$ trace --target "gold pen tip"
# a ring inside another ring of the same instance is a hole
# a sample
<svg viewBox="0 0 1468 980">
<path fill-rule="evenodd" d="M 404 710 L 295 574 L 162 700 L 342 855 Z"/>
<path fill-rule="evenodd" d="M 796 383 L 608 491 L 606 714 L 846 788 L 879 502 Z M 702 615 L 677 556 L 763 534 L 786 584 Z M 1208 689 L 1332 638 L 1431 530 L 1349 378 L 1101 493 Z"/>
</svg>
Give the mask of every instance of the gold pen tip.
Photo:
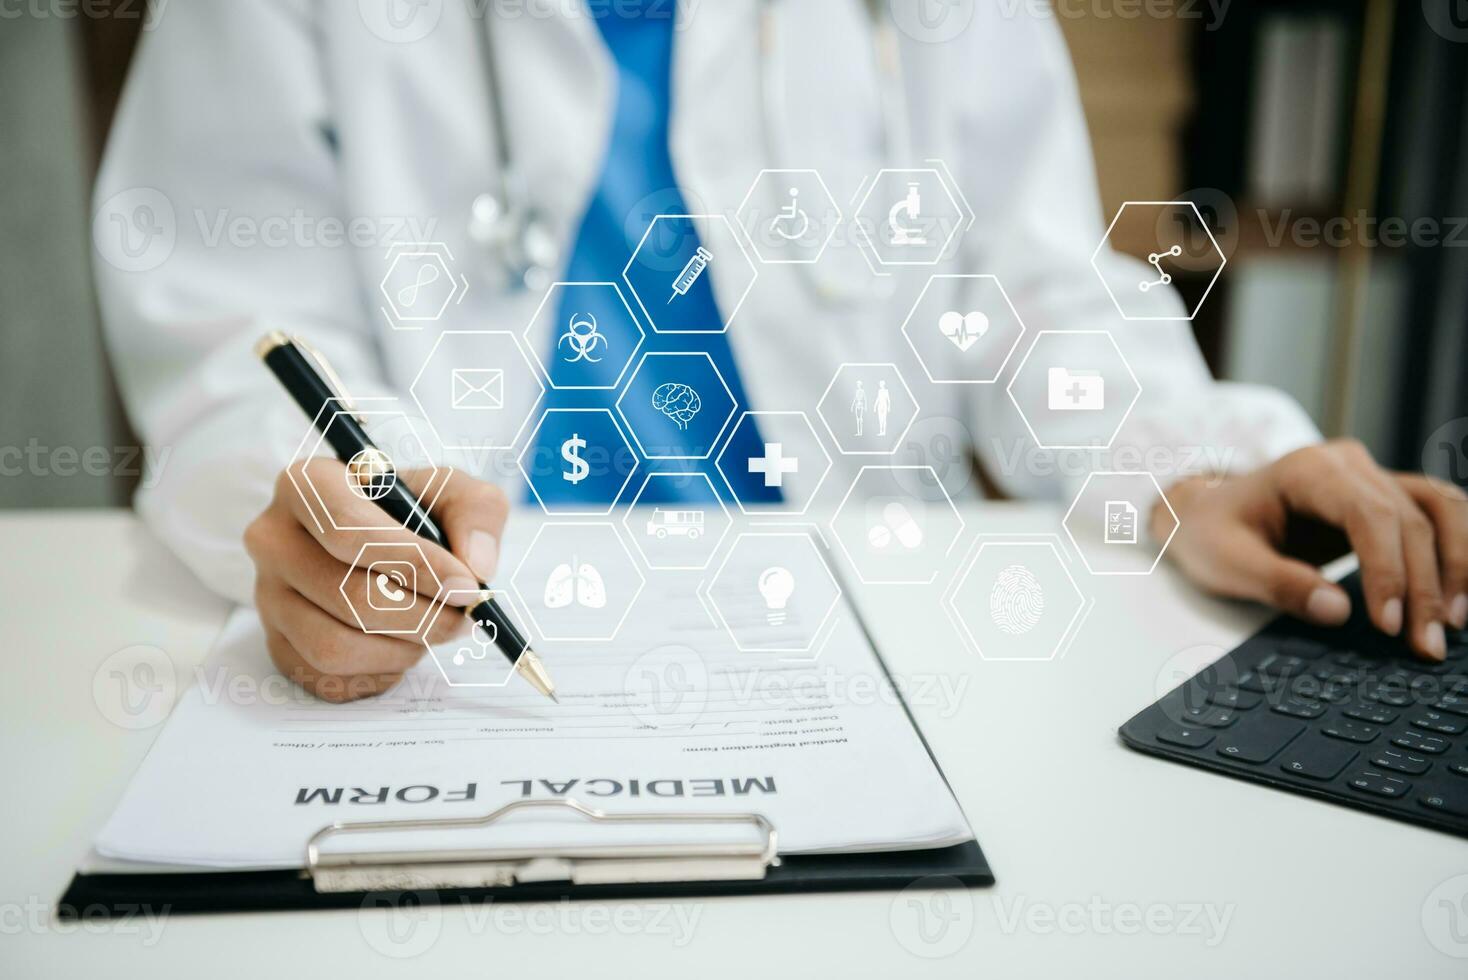
<svg viewBox="0 0 1468 980">
<path fill-rule="evenodd" d="M 274 330 L 261 337 L 257 342 L 254 349 L 257 356 L 263 359 L 277 348 L 290 343 L 289 339 L 282 331 Z"/>
<path fill-rule="evenodd" d="M 560 704 L 555 694 L 555 687 L 538 656 L 527 646 L 520 655 L 515 665 L 515 670 L 543 695 L 552 699 L 555 703 Z"/>
</svg>

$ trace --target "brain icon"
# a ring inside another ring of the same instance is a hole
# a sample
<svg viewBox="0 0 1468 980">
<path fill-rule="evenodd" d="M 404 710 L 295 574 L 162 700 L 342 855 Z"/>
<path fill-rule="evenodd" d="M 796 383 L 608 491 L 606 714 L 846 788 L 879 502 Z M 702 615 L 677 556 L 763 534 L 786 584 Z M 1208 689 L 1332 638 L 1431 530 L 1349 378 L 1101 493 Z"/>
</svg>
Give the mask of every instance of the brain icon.
<svg viewBox="0 0 1468 980">
<path fill-rule="evenodd" d="M 701 401 L 697 392 L 686 384 L 671 382 L 658 386 L 652 395 L 652 406 L 673 421 L 681 429 L 685 429 L 701 409 Z"/>
<path fill-rule="evenodd" d="M 1041 585 L 1029 569 L 1022 565 L 1012 564 L 1002 570 L 994 583 L 989 599 L 989 607 L 992 620 L 999 629 L 1011 635 L 1020 635 L 1028 632 L 1039 623 L 1044 607 L 1044 597 Z"/>
</svg>

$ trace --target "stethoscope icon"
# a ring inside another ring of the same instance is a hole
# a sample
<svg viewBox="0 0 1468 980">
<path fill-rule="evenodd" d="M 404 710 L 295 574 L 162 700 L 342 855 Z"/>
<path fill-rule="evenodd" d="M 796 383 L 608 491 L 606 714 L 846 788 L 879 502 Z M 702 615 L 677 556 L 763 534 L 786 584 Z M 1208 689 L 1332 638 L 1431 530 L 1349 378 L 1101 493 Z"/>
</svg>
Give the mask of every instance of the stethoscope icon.
<svg viewBox="0 0 1468 980">
<path fill-rule="evenodd" d="M 770 224 L 770 231 L 788 241 L 796 241 L 805 237 L 810 225 L 809 217 L 806 212 L 798 206 L 799 189 L 792 186 L 789 190 L 790 202 L 778 212 Z M 783 225 L 789 222 L 798 222 L 798 230 L 790 231 Z"/>
<path fill-rule="evenodd" d="M 471 629 L 471 639 L 477 645 L 478 649 L 462 646 L 456 651 L 452 659 L 455 666 L 463 666 L 468 658 L 479 662 L 486 659 L 497 639 L 497 623 L 487 620 L 476 620 Z"/>
</svg>

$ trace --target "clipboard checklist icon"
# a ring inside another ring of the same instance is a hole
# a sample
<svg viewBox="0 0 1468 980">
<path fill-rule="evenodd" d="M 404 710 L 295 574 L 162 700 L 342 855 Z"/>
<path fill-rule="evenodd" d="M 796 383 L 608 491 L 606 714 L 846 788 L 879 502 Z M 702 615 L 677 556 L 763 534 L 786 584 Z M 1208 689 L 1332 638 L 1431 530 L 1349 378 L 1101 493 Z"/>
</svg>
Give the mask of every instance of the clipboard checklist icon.
<svg viewBox="0 0 1468 980">
<path fill-rule="evenodd" d="M 470 368 L 456 368 L 451 371 L 452 394 L 451 405 L 454 410 L 495 411 L 504 408 L 504 372 L 500 369 Z"/>
</svg>

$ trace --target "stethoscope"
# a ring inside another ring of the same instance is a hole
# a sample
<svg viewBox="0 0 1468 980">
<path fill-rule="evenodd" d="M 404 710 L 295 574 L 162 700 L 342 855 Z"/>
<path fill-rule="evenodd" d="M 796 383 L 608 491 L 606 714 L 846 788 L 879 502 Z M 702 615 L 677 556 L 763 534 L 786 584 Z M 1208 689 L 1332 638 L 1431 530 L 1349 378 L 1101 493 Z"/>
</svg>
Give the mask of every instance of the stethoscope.
<svg viewBox="0 0 1468 980">
<path fill-rule="evenodd" d="M 467 234 L 503 272 L 505 282 L 513 288 L 537 291 L 546 288 L 559 272 L 561 249 L 548 217 L 535 205 L 517 168 L 509 129 L 499 63 L 492 34 L 490 4 L 473 5 L 481 24 L 477 33 L 488 89 L 489 119 L 497 166 L 494 185 L 472 200 Z M 883 13 L 881 0 L 862 0 L 872 28 L 874 67 L 877 75 L 883 159 L 896 161 L 911 144 L 902 79 L 900 44 L 893 22 Z M 778 0 L 760 0 L 759 42 L 762 134 L 771 157 L 776 162 L 789 159 L 784 133 L 789 129 L 782 106 L 787 90 L 779 56 Z M 820 274 L 818 262 L 793 264 L 816 301 L 828 305 L 850 305 L 891 293 L 891 278 L 874 277 L 857 285 Z"/>
</svg>

